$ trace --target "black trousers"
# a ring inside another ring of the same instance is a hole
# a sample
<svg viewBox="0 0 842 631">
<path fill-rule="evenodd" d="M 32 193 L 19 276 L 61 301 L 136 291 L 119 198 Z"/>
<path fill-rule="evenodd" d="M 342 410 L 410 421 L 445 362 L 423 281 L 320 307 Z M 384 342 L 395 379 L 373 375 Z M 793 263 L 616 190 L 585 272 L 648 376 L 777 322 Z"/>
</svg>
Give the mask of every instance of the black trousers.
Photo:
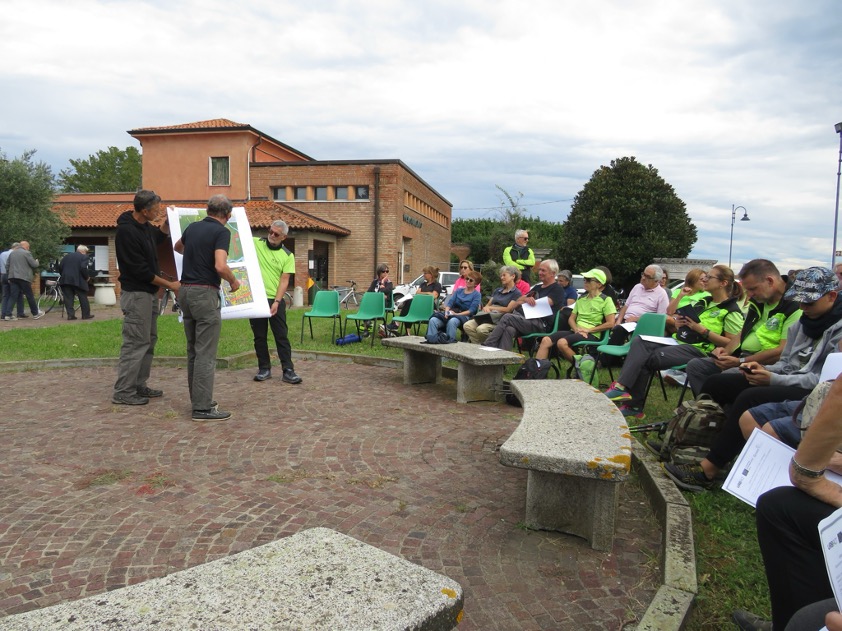
<svg viewBox="0 0 842 631">
<path fill-rule="evenodd" d="M 276 314 L 268 318 L 255 318 L 249 320 L 253 333 L 254 341 L 254 347 L 258 362 L 258 369 L 267 370 L 271 369 L 271 359 L 268 347 L 268 329 L 271 328 L 277 351 L 283 370 L 294 369 L 291 354 L 291 347 L 288 337 L 288 328 L 286 320 L 286 306 L 284 300 L 280 300 Z"/>
<path fill-rule="evenodd" d="M 739 418 L 747 410 L 763 403 L 790 400 L 800 400 L 809 394 L 811 390 L 793 386 L 752 386 L 742 374 L 722 373 L 709 377 L 705 382 L 701 392 L 708 394 L 726 410 L 726 422 L 711 448 L 707 459 L 717 467 L 723 468 L 740 453 L 746 442 L 739 426 Z"/>
<path fill-rule="evenodd" d="M 784 629 L 791 618 L 802 607 L 833 596 L 825 565 L 818 532 L 818 523 L 835 511 L 834 507 L 818 500 L 794 487 L 780 487 L 771 490 L 760 496 L 756 509 L 757 536 L 764 562 L 772 609 L 772 620 L 774 629 Z"/>
<path fill-rule="evenodd" d="M 90 314 L 90 306 L 87 291 L 75 286 L 67 285 L 60 285 L 61 289 L 63 293 L 66 312 L 68 317 L 74 317 L 74 312 L 72 306 L 74 302 L 74 297 L 78 296 L 80 304 L 81 313 L 83 318 L 87 318 Z"/>
</svg>

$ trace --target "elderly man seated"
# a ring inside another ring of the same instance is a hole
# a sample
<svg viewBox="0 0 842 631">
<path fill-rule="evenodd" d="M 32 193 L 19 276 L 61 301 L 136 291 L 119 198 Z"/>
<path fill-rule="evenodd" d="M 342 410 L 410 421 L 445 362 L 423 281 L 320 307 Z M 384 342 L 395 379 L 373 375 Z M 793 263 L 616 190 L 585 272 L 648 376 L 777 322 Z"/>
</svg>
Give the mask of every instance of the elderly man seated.
<svg viewBox="0 0 842 631">
<path fill-rule="evenodd" d="M 661 267 L 653 264 L 645 268 L 641 275 L 641 281 L 631 291 L 624 305 L 617 314 L 614 327 L 611 331 L 609 339 L 610 344 L 619 346 L 626 343 L 631 334 L 630 330 L 622 325 L 626 323 L 636 323 L 643 313 L 666 313 L 669 302 L 668 295 L 659 282 L 665 275 Z"/>
<path fill-rule="evenodd" d="M 511 313 L 505 314 L 483 344 L 505 350 L 511 350 L 515 337 L 533 333 L 546 333 L 552 329 L 556 314 L 564 305 L 564 290 L 555 279 L 559 270 L 558 263 L 552 259 L 548 259 L 541 262 L 538 268 L 538 275 L 541 282 L 533 286 L 528 293 L 517 300 L 517 305 Z M 539 301 L 546 300 L 551 310 L 551 314 L 541 318 L 527 318 L 524 312 L 523 305 L 535 306 Z"/>
</svg>

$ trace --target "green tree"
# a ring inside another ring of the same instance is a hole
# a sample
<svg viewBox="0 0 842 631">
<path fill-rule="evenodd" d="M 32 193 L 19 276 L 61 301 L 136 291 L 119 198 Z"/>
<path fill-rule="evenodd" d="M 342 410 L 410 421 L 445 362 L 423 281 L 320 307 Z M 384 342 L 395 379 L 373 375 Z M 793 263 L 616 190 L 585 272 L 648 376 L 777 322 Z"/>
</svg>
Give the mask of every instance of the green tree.
<svg viewBox="0 0 842 631">
<path fill-rule="evenodd" d="M 4 153 L 0 152 L 0 246 L 5 250 L 13 241 L 29 240 L 32 254 L 46 266 L 48 261 L 58 258 L 61 246 L 70 233 L 70 228 L 52 209 L 54 179 L 50 167 L 44 163 L 33 161 L 34 151 L 28 151 L 18 158 L 7 160 Z"/>
<path fill-rule="evenodd" d="M 135 192 L 141 185 L 142 158 L 137 148 L 129 146 L 124 151 L 113 146 L 105 150 L 101 150 L 85 159 L 70 160 L 71 168 L 62 170 L 58 177 L 58 184 L 61 191 L 66 192 Z"/>
<path fill-rule="evenodd" d="M 605 265 L 612 271 L 615 286 L 629 287 L 637 281 L 638 272 L 655 258 L 666 257 L 687 257 L 697 238 L 697 231 L 687 214 L 685 204 L 653 166 L 643 166 L 633 157 L 624 157 L 612 161 L 609 167 L 601 166 L 576 196 L 559 242 L 558 250 L 564 254 L 564 260 L 578 270 L 585 270 L 597 265 Z"/>
</svg>

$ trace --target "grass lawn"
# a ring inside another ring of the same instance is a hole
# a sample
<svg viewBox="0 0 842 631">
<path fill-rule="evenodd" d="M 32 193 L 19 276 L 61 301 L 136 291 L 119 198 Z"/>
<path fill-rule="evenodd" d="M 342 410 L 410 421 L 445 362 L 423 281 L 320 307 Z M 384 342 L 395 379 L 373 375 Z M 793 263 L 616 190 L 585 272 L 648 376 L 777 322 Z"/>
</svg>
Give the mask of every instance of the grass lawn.
<svg viewBox="0 0 842 631">
<path fill-rule="evenodd" d="M 769 618 L 770 607 L 761 557 L 757 543 L 753 509 L 724 492 L 685 494 L 692 508 L 697 557 L 699 592 L 687 629 L 694 630 L 731 628 L 730 613 L 734 608 L 744 608 Z M 0 362 L 40 359 L 118 357 L 121 340 L 121 319 L 85 322 L 71 327 L 65 325 L 0 331 Z M 314 339 L 310 340 L 309 329 L 305 322 L 304 341 L 299 343 L 304 309 L 293 309 L 287 314 L 293 350 L 352 353 L 402 359 L 403 351 L 382 347 L 376 340 L 372 349 L 369 341 L 338 347 L 331 340 L 331 320 L 313 319 Z M 227 357 L 252 350 L 251 331 L 247 320 L 227 320 L 223 322 L 218 356 Z M 174 314 L 159 318 L 159 337 L 155 355 L 185 357 L 184 330 Z M 647 422 L 669 419 L 678 399 L 680 388 L 667 386 L 668 401 L 664 401 L 659 386 L 655 383 L 646 406 Z M 607 369 L 600 372 L 600 383 L 604 389 L 610 381 Z M 507 374 L 512 375 L 516 368 L 510 367 Z M 354 331 L 352 323 L 347 332 Z"/>
</svg>

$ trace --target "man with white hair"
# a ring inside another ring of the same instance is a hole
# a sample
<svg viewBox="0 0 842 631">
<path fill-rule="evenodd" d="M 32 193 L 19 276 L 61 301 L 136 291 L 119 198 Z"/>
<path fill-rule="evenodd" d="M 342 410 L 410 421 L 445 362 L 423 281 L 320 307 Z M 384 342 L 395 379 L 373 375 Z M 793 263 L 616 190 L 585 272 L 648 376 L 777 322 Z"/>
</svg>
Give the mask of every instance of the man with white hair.
<svg viewBox="0 0 842 631">
<path fill-rule="evenodd" d="M 620 310 L 615 320 L 616 324 L 610 334 L 609 341 L 610 345 L 624 345 L 628 340 L 631 333 L 621 324 L 637 322 L 644 313 L 656 313 L 665 314 L 669 303 L 669 298 L 665 290 L 661 287 L 660 282 L 664 275 L 663 269 L 657 265 L 653 264 L 646 267 L 641 274 L 641 280 L 631 291 L 624 305 Z"/>
<path fill-rule="evenodd" d="M 8 265 L 8 259 L 12 251 L 17 249 L 21 246 L 19 242 L 14 242 L 9 249 L 3 251 L 0 255 L 0 281 L 2 284 L 2 304 L 0 307 L 0 316 L 4 320 L 11 321 L 28 317 L 25 313 L 23 295 L 19 295 L 16 305 L 12 304 L 11 297 L 11 286 L 9 281 L 7 269 Z M 14 315 L 15 306 L 17 306 L 17 316 Z"/>
<path fill-rule="evenodd" d="M 89 300 L 87 295 L 89 290 L 88 281 L 90 274 L 89 269 L 88 248 L 84 245 L 78 245 L 75 251 L 64 256 L 59 264 L 60 279 L 59 283 L 64 297 L 64 302 L 68 320 L 77 320 L 73 306 L 74 300 L 78 296 L 83 321 L 95 317 L 91 313 Z"/>
<path fill-rule="evenodd" d="M 7 271 L 11 289 L 11 304 L 16 304 L 19 296 L 24 295 L 27 300 L 34 319 L 43 318 L 44 312 L 40 311 L 32 290 L 32 283 L 34 279 L 34 270 L 39 267 L 39 262 L 30 252 L 30 245 L 28 241 L 21 241 L 19 248 L 12 250 L 9 256 L 7 264 Z"/>
<path fill-rule="evenodd" d="M 503 261 L 504 265 L 515 266 L 521 273 L 522 279 L 528 283 L 531 283 L 531 270 L 535 263 L 535 255 L 533 250 L 528 247 L 529 235 L 526 230 L 520 229 L 515 232 L 515 243 L 503 250 Z"/>
<path fill-rule="evenodd" d="M 294 371 L 285 313 L 286 309 L 284 295 L 289 285 L 290 276 L 295 274 L 294 254 L 282 244 L 288 233 L 288 226 L 284 221 L 276 220 L 270 225 L 267 238 L 254 238 L 257 257 L 270 310 L 270 318 L 253 318 L 249 320 L 254 335 L 254 347 L 258 362 L 258 371 L 254 378 L 255 381 L 261 382 L 271 378 L 271 359 L 268 347 L 267 329 L 271 328 L 283 372 L 282 381 L 292 384 L 300 384 L 303 380 Z"/>
</svg>

